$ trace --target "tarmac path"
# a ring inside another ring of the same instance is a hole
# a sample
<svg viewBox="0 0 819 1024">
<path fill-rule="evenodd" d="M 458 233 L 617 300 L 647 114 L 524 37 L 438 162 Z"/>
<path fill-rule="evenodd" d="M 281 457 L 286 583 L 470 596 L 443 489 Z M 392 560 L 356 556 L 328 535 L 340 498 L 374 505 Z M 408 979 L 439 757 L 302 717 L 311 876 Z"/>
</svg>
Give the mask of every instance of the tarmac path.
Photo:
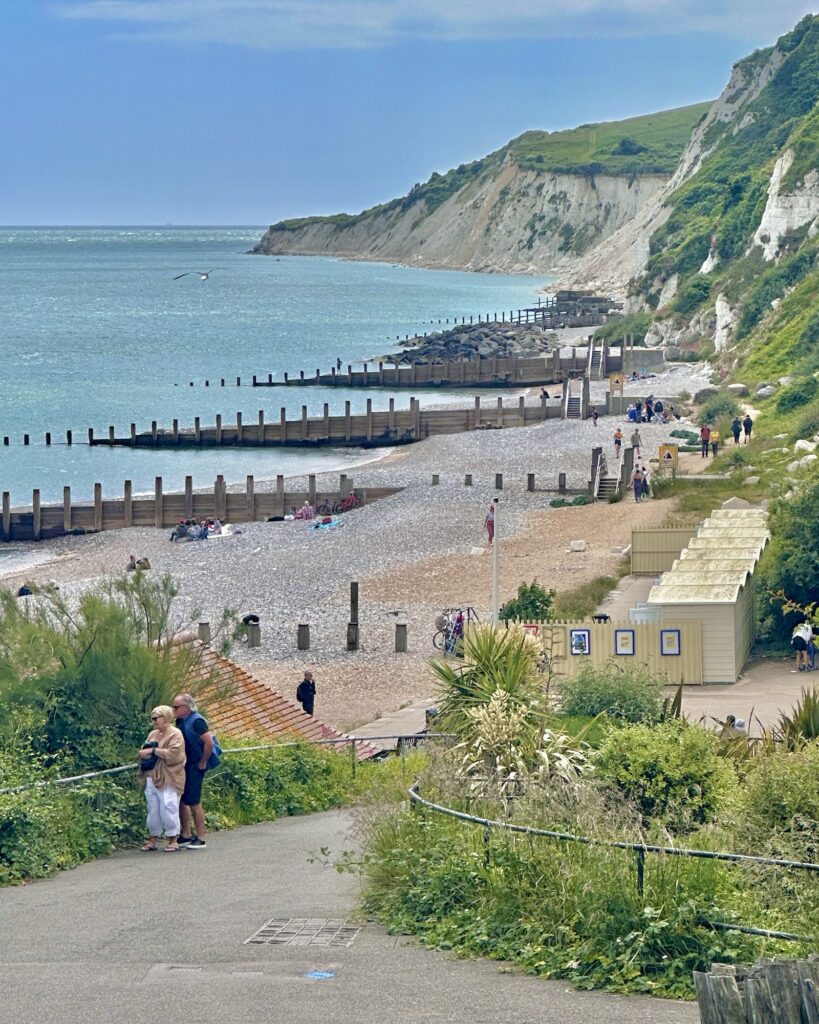
<svg viewBox="0 0 819 1024">
<path fill-rule="evenodd" d="M 694 1004 L 572 991 L 567 985 L 503 972 L 492 962 L 457 960 L 449 954 L 424 949 L 373 924 L 365 924 L 349 946 L 244 944 L 271 918 L 344 919 L 355 913 L 358 879 L 308 859 L 311 853 L 328 846 L 335 854 L 353 847 L 346 813 L 328 812 L 210 835 L 207 849 L 171 855 L 125 851 L 33 884 L 0 890 L 0 1020 L 24 1024 L 92 1024 L 164 1020 L 194 1024 L 278 1022 L 350 1024 L 357 1021 L 471 1024 L 644 1024 L 695 1024 L 699 1017 Z M 308 977 L 311 971 L 329 976 Z"/>
</svg>

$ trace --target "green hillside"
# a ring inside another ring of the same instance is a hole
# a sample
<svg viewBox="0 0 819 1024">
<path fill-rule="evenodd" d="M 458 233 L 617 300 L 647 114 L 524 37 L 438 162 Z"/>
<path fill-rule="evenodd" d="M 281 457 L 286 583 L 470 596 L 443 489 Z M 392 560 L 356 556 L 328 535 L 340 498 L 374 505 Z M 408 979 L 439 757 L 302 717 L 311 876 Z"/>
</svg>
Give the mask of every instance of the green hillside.
<svg viewBox="0 0 819 1024">
<path fill-rule="evenodd" d="M 425 203 L 427 212 L 431 212 L 447 199 L 471 183 L 497 171 L 509 153 L 522 168 L 547 173 L 632 175 L 639 174 L 672 174 L 694 127 L 706 115 L 711 103 L 701 103 L 624 120 L 583 126 L 560 132 L 531 131 L 525 133 L 491 154 L 443 173 L 434 172 L 426 182 L 418 183 L 404 196 L 353 215 L 344 213 L 334 215 L 283 220 L 272 226 L 276 231 L 297 231 L 315 224 L 331 224 L 343 229 L 359 223 L 361 219 L 393 211 L 401 211 L 421 202 Z"/>
<path fill-rule="evenodd" d="M 672 174 L 695 126 L 707 113 L 712 103 L 706 102 L 618 121 L 586 125 L 574 129 L 557 132 L 529 131 L 509 143 L 508 150 L 520 166 L 536 170 L 575 174 L 589 173 L 619 175 L 654 173 Z"/>
</svg>

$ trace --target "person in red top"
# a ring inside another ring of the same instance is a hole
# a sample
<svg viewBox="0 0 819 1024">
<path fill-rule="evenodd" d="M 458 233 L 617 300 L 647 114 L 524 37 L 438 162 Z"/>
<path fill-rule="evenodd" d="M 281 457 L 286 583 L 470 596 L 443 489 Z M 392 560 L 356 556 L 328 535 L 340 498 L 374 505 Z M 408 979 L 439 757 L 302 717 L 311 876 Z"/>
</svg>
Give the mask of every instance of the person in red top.
<svg viewBox="0 0 819 1024">
<path fill-rule="evenodd" d="M 711 438 L 711 430 L 710 425 L 706 424 L 701 427 L 700 434 L 700 438 L 703 458 L 708 458 L 708 453 L 709 445 Z"/>
</svg>

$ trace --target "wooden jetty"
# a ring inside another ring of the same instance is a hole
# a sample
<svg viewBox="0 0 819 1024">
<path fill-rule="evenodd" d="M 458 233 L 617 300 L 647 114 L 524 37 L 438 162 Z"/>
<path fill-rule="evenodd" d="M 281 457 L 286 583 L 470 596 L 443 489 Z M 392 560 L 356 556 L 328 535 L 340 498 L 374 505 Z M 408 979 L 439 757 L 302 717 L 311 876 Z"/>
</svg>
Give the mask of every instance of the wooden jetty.
<svg viewBox="0 0 819 1024">
<path fill-rule="evenodd" d="M 165 493 L 162 477 L 155 477 L 154 495 L 134 497 L 131 480 L 124 481 L 122 497 L 104 499 L 101 484 L 95 484 L 93 503 L 72 503 L 71 488 L 64 487 L 62 504 L 41 504 L 39 489 L 34 489 L 30 506 L 12 509 L 9 492 L 2 493 L 2 525 L 0 535 L 1 541 L 37 541 L 73 533 L 91 533 L 137 526 L 169 529 L 183 519 L 219 518 L 223 522 L 251 522 L 289 513 L 308 500 L 314 507 L 325 501 L 332 504 L 349 496 L 354 481 L 343 473 L 335 490 L 317 490 L 315 474 L 308 476 L 308 489 L 304 491 L 285 491 L 285 477 L 277 475 L 275 492 L 256 492 L 253 476 L 247 476 L 244 491 L 228 492 L 223 475 L 217 476 L 212 491 L 194 491 L 191 476 L 186 476 L 183 492 Z M 400 492 L 402 487 L 369 487 L 355 490 L 357 497 L 366 504 Z"/>
</svg>

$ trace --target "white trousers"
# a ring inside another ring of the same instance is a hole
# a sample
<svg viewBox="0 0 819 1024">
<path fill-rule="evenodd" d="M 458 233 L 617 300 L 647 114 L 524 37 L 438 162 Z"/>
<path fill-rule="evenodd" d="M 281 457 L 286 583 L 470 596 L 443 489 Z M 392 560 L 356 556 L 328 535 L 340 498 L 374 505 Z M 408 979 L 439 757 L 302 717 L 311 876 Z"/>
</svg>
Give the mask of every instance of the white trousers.
<svg viewBox="0 0 819 1024">
<path fill-rule="evenodd" d="M 156 787 L 152 778 L 147 776 L 145 792 L 147 803 L 147 830 L 152 837 L 161 835 L 164 829 L 166 836 L 178 836 L 180 831 L 179 806 L 180 796 L 172 785 L 168 785 L 160 789 Z"/>
</svg>

